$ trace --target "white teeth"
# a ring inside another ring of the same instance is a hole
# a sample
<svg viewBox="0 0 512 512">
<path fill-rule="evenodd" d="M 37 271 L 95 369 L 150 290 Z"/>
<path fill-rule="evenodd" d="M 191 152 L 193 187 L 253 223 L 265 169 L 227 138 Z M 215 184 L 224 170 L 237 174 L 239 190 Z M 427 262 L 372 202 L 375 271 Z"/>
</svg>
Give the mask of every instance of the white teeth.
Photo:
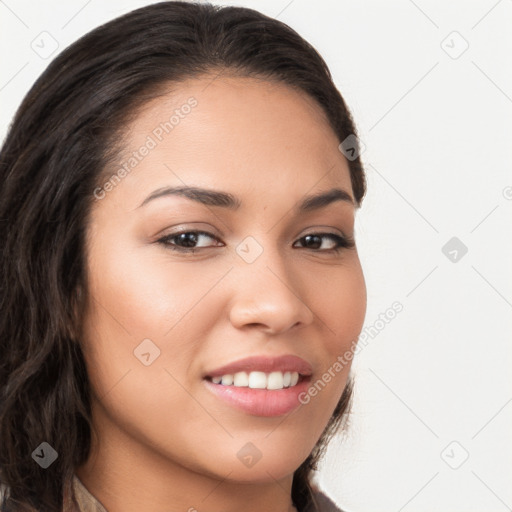
<svg viewBox="0 0 512 512">
<path fill-rule="evenodd" d="M 277 372 L 272 372 L 268 375 L 267 384 L 267 389 L 282 389 L 284 386 L 284 380 L 282 372 L 276 371 Z"/>
<path fill-rule="evenodd" d="M 249 383 L 248 374 L 245 372 L 238 372 L 234 374 L 233 385 L 239 387 L 247 387 Z"/>
<path fill-rule="evenodd" d="M 265 373 L 263 372 L 253 371 L 255 372 L 250 372 L 248 381 L 248 385 L 250 388 L 257 389 L 265 389 L 267 386 L 267 377 Z"/>
<path fill-rule="evenodd" d="M 233 383 L 233 375 L 227 374 L 222 376 L 222 381 L 221 379 L 222 385 L 232 385 Z"/>
<path fill-rule="evenodd" d="M 228 385 L 232 385 L 236 387 L 248 387 L 254 389 L 263 389 L 276 390 L 294 386 L 298 383 L 299 376 L 298 372 L 285 372 L 275 371 L 268 374 L 260 371 L 254 371 L 249 373 L 245 372 L 238 372 L 234 374 L 226 374 L 221 377 L 212 377 L 212 382 L 216 384 Z"/>
</svg>

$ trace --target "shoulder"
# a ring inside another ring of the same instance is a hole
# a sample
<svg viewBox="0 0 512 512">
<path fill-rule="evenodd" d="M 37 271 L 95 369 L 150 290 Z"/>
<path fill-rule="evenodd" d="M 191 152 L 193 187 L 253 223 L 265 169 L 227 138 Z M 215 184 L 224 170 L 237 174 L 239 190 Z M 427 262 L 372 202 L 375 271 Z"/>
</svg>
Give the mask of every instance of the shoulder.
<svg viewBox="0 0 512 512">
<path fill-rule="evenodd" d="M 320 488 L 316 479 L 317 478 L 311 478 L 310 480 L 311 490 L 312 488 L 313 502 L 302 512 L 345 512 L 337 506 Z"/>
<path fill-rule="evenodd" d="M 315 505 L 310 505 L 304 512 L 345 512 L 337 506 L 326 494 L 320 491 L 314 493 Z"/>
</svg>

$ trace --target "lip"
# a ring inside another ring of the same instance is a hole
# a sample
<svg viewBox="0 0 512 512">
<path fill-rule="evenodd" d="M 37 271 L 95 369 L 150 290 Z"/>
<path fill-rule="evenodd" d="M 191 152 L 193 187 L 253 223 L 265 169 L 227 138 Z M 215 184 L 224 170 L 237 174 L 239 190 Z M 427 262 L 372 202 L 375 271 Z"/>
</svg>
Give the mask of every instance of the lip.
<svg viewBox="0 0 512 512">
<path fill-rule="evenodd" d="M 254 416 L 267 417 L 272 417 L 281 416 L 290 413 L 299 407 L 302 403 L 299 399 L 300 394 L 307 392 L 311 377 L 300 377 L 298 383 L 294 386 L 277 390 L 257 389 L 228 385 L 216 384 L 205 378 L 203 382 L 207 389 L 230 406 Z"/>
<path fill-rule="evenodd" d="M 276 357 L 264 356 L 253 356 L 241 359 L 227 364 L 207 372 L 203 377 L 220 377 L 227 374 L 234 374 L 243 371 L 247 372 L 258 371 L 269 373 L 273 371 L 290 372 L 296 372 L 305 377 L 312 375 L 312 367 L 310 363 L 303 359 L 294 355 L 289 354 Z"/>
</svg>

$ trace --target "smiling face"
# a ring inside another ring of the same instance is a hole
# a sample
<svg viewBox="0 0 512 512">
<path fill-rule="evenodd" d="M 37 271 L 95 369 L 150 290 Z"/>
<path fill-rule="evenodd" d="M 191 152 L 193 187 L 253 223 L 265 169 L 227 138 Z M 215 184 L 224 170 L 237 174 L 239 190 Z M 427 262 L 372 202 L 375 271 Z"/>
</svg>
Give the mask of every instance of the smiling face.
<svg viewBox="0 0 512 512">
<path fill-rule="evenodd" d="M 94 423 L 100 435 L 98 467 L 108 465 L 132 483 L 151 473 L 156 481 L 175 471 L 231 481 L 262 482 L 289 478 L 310 452 L 325 427 L 345 387 L 350 365 L 345 365 L 306 405 L 295 406 L 282 415 L 277 409 L 267 416 L 232 404 L 212 390 L 211 376 L 215 369 L 250 356 L 297 356 L 311 365 L 310 385 L 322 377 L 360 334 L 366 310 L 366 288 L 356 248 L 339 240 L 353 238 L 355 212 L 348 163 L 338 149 L 339 142 L 314 100 L 282 84 L 232 76 L 215 79 L 207 77 L 186 81 L 171 93 L 147 103 L 125 137 L 125 173 L 111 168 L 112 177 L 97 194 L 87 233 L 87 261 L 89 302 L 81 340 L 92 387 Z M 180 194 L 163 189 L 190 186 L 224 194 L 192 192 Z M 253 465 L 242 462 L 246 454 L 260 459 Z M 330 191 L 322 200 L 307 200 Z"/>
</svg>

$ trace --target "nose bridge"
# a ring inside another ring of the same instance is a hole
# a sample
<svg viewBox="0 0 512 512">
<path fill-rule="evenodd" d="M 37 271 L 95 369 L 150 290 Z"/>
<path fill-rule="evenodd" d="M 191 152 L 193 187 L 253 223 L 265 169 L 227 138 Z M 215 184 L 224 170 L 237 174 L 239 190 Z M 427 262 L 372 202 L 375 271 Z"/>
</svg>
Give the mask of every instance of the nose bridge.
<svg viewBox="0 0 512 512">
<path fill-rule="evenodd" d="M 284 256 L 271 240 L 272 236 L 264 237 L 247 236 L 236 248 L 237 256 L 235 274 L 234 300 L 231 315 L 232 322 L 240 327 L 245 323 L 261 324 L 275 331 L 279 331 L 293 326 L 298 323 L 309 324 L 313 317 L 312 312 L 305 303 L 293 275 L 292 269 L 288 268 Z"/>
<path fill-rule="evenodd" d="M 293 276 L 286 264 L 285 258 L 270 236 L 256 235 L 257 237 L 249 235 L 236 246 L 238 272 L 251 282 L 260 283 L 265 286 L 272 286 L 284 287 L 291 293 L 288 287 L 293 287 Z"/>
</svg>

